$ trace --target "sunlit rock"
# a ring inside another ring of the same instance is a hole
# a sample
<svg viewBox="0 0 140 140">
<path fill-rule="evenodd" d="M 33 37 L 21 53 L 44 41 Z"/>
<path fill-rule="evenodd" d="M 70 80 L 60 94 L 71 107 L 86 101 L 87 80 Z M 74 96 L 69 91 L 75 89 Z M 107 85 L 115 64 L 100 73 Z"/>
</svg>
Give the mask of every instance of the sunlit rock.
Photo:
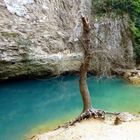
<svg viewBox="0 0 140 140">
<path fill-rule="evenodd" d="M 129 122 L 133 120 L 134 118 L 135 117 L 131 114 L 127 112 L 123 112 L 125 113 L 120 113 L 120 114 L 116 116 L 116 118 L 114 122 L 115 125 L 121 124 L 123 122 Z"/>
<path fill-rule="evenodd" d="M 17 14 L 19 16 L 25 16 L 26 15 L 28 11 L 26 7 L 26 5 L 34 3 L 34 0 L 4 0 L 6 6 L 9 12 L 13 14 Z"/>
<path fill-rule="evenodd" d="M 126 70 L 124 74 L 124 78 L 130 82 L 130 83 L 135 84 L 140 84 L 140 70 L 133 69 L 131 70 Z"/>
</svg>

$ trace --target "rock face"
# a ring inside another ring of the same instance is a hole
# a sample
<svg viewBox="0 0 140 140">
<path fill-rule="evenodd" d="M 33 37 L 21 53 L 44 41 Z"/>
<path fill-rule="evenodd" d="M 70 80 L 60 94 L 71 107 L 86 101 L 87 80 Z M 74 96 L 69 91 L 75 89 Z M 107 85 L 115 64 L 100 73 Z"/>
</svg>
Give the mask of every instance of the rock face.
<svg viewBox="0 0 140 140">
<path fill-rule="evenodd" d="M 82 32 L 82 28 L 80 19 L 81 13 L 90 17 L 95 17 L 91 13 L 91 0 L 49 0 L 0 0 L 0 66 L 0 80 L 5 79 L 21 76 L 36 75 L 55 75 L 60 74 L 64 72 L 71 71 L 78 71 L 81 63 L 83 54 L 79 39 Z M 115 61 L 121 58 L 126 61 L 130 64 L 133 56 L 133 50 L 130 31 L 128 27 L 127 16 L 121 17 L 113 17 L 107 16 L 105 17 L 90 19 L 90 23 L 94 23 L 95 27 L 95 32 L 109 49 L 110 53 L 115 55 Z M 93 46 L 98 48 L 99 40 L 94 37 L 93 35 Z"/>
<path fill-rule="evenodd" d="M 130 82 L 130 83 L 135 84 L 140 84 L 140 70 L 134 69 L 129 69 L 131 70 L 126 70 L 124 73 L 124 78 Z"/>
</svg>

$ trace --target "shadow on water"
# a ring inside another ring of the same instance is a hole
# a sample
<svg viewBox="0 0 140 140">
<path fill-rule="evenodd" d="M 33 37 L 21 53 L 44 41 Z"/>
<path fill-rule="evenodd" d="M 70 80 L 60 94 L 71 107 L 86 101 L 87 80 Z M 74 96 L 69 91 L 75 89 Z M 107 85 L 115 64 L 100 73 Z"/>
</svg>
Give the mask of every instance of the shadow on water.
<svg viewBox="0 0 140 140">
<path fill-rule="evenodd" d="M 37 80 L 18 81 L 5 83 L 0 85 L 0 136 L 2 140 L 23 140 L 28 133 L 37 131 L 41 129 L 47 130 L 52 129 L 58 125 L 64 123 L 70 119 L 74 118 L 79 114 L 82 109 L 82 104 L 79 89 L 78 77 L 70 75 L 71 76 L 63 76 L 56 78 Z M 140 87 L 135 86 L 129 84 L 122 80 L 118 78 L 108 79 L 104 78 L 100 80 L 95 79 L 93 76 L 89 76 L 88 83 L 91 94 L 94 107 L 110 111 L 120 112 L 125 111 L 136 113 L 140 111 Z"/>
</svg>

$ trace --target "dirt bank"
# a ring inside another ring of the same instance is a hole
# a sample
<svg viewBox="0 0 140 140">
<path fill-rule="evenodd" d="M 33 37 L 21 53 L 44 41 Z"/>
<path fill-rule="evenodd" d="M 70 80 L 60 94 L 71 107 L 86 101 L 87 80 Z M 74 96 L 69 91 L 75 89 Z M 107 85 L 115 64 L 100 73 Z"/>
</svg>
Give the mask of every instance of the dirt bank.
<svg viewBox="0 0 140 140">
<path fill-rule="evenodd" d="M 92 119 L 85 120 L 79 123 L 77 123 L 73 126 L 69 126 L 68 128 L 60 128 L 56 130 L 46 133 L 40 134 L 31 138 L 33 140 L 139 140 L 140 138 L 140 117 L 137 117 L 137 119 L 125 122 L 122 122 L 122 123 L 118 125 L 114 125 L 114 121 L 113 119 L 99 120 L 91 118 Z"/>
</svg>

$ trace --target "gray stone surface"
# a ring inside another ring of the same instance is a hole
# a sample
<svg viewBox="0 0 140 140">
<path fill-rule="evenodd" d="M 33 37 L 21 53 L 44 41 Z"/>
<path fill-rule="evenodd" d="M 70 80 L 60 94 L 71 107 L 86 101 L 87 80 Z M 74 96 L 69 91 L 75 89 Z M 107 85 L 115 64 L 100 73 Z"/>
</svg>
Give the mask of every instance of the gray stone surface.
<svg viewBox="0 0 140 140">
<path fill-rule="evenodd" d="M 82 29 L 80 17 L 81 13 L 90 17 L 91 24 L 95 23 L 95 32 L 109 49 L 109 53 L 115 55 L 115 61 L 120 58 L 126 61 L 126 56 L 128 63 L 130 63 L 129 59 L 133 58 L 133 51 L 131 37 L 128 27 L 127 16 L 123 17 L 113 17 L 109 16 L 98 18 L 94 17 L 91 13 L 91 1 L 83 0 L 0 0 L 0 79 L 7 79 L 10 77 L 15 77 L 25 75 L 44 75 L 51 74 L 53 75 L 60 74 L 67 71 L 78 71 L 81 63 L 83 54 L 82 52 L 82 48 L 79 42 L 80 37 L 82 32 Z M 93 35 L 92 39 L 94 48 L 98 47 L 99 42 Z"/>
</svg>

